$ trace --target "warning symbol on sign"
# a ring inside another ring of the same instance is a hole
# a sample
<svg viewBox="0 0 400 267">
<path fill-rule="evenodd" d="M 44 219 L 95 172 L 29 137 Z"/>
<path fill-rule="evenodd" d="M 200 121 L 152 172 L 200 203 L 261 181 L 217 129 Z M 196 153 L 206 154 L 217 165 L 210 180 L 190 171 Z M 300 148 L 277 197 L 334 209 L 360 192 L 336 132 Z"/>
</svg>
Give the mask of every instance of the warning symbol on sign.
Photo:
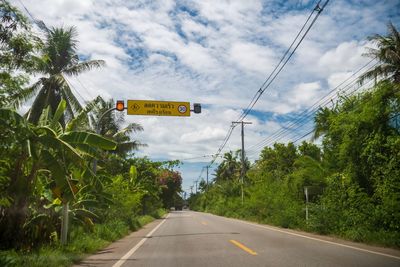
<svg viewBox="0 0 400 267">
<path fill-rule="evenodd" d="M 140 109 L 140 106 L 138 104 L 134 104 L 133 106 L 133 110 L 137 110 L 136 111 Z"/>
<path fill-rule="evenodd" d="M 188 102 L 164 101 L 144 100 L 127 100 L 127 115 L 142 115 L 163 116 L 190 116 L 190 103 Z"/>
</svg>

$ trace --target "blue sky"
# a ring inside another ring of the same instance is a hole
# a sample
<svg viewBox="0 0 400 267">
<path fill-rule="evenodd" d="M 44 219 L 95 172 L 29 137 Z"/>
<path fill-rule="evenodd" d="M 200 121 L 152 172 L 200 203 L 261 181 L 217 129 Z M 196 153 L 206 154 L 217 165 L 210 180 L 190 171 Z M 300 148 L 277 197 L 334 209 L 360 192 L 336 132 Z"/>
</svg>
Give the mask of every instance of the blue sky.
<svg viewBox="0 0 400 267">
<path fill-rule="evenodd" d="M 203 113 L 189 118 L 129 116 L 126 121 L 140 123 L 146 131 L 133 137 L 149 145 L 137 154 L 158 160 L 191 158 L 215 153 L 225 136 L 232 121 L 237 119 L 290 44 L 317 1 L 247 1 L 243 0 L 231 1 L 186 1 L 58 0 L 12 0 L 13 4 L 20 7 L 22 1 L 36 19 L 42 20 L 49 26 L 76 26 L 79 34 L 79 53 L 86 59 L 104 59 L 108 65 L 104 68 L 85 73 L 77 79 L 73 77 L 69 78 L 74 91 L 79 91 L 81 102 L 95 98 L 99 94 L 106 98 L 123 99 L 145 99 L 186 101 L 202 103 Z M 351 1 L 331 0 L 285 69 L 261 98 L 247 118 L 253 124 L 246 127 L 246 147 L 253 148 L 251 159 L 256 159 L 259 151 L 257 144 L 298 119 L 302 112 L 320 99 L 368 61 L 362 54 L 371 46 L 366 37 L 376 33 L 386 34 L 386 23 L 390 20 L 399 27 L 400 1 Z M 210 159 L 205 158 L 186 160 L 180 168 L 184 179 L 184 189 L 188 189 L 198 177 L 202 168 Z M 312 128 L 311 117 L 302 123 L 302 127 L 276 141 L 285 142 L 296 139 Z M 240 147 L 240 131 L 236 128 L 224 151 L 235 150 Z"/>
</svg>

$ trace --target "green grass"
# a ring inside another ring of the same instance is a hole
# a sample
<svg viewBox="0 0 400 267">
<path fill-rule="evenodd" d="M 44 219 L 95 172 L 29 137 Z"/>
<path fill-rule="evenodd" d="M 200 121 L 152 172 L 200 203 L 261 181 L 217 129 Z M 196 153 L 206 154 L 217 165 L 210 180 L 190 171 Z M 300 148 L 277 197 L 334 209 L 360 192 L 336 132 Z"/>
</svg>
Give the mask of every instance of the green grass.
<svg viewBox="0 0 400 267">
<path fill-rule="evenodd" d="M 135 230 L 151 222 L 156 218 L 160 218 L 167 212 L 160 209 L 151 215 L 147 215 L 131 218 L 128 222 L 116 219 L 105 223 L 96 225 L 91 232 L 86 231 L 81 227 L 74 227 L 70 234 L 70 240 L 67 246 L 63 247 L 57 244 L 48 245 L 32 251 L 16 251 L 12 250 L 4 251 L 0 251 L 0 266 L 5 266 L 43 267 L 57 267 L 70 266 L 75 263 L 84 258 L 87 254 L 91 254 L 100 249 L 105 247 L 112 242 L 126 236 L 130 231 Z"/>
</svg>

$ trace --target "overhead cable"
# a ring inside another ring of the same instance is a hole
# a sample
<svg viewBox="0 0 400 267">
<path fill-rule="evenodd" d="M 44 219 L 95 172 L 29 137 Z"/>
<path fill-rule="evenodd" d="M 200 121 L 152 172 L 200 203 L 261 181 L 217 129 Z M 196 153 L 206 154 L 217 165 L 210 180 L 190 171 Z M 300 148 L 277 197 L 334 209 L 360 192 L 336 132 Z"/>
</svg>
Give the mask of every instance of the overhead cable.
<svg viewBox="0 0 400 267">
<path fill-rule="evenodd" d="M 249 104 L 240 116 L 237 121 L 243 121 L 253 108 L 258 101 L 262 95 L 269 87 L 283 69 L 293 55 L 304 39 L 312 27 L 315 23 L 319 16 L 326 6 L 330 0 L 325 1 L 322 7 L 320 6 L 321 0 L 320 0 L 310 14 L 301 28 L 299 32 L 292 43 L 286 51 L 277 65 L 264 82 L 260 88 L 253 97 Z M 215 156 L 219 156 L 229 139 L 232 134 L 233 130 L 235 126 L 231 125 L 224 140 L 218 150 Z M 301 37 L 300 36 L 308 23 L 315 12 L 317 12 L 316 17 L 315 15 L 310 24 L 305 31 Z M 209 166 L 213 165 L 217 157 L 214 157 Z M 301 39 L 295 44 L 299 37 Z M 291 50 L 294 45 L 295 45 L 292 51 Z"/>
<path fill-rule="evenodd" d="M 313 105 L 303 111 L 297 116 L 301 117 L 293 121 L 288 125 L 276 131 L 265 139 L 256 144 L 249 147 L 248 150 L 252 151 L 255 147 L 262 146 L 268 142 L 268 141 L 273 139 L 281 134 L 281 133 L 291 129 L 294 126 L 304 121 L 308 117 L 312 116 L 320 107 L 328 103 L 333 100 L 332 95 L 339 91 L 345 91 L 358 81 L 359 76 L 354 78 L 354 76 L 361 72 L 364 69 L 372 62 L 374 61 L 374 59 L 368 62 L 339 84 L 322 97 L 316 101 Z M 375 63 L 375 64 L 369 67 L 367 71 L 374 67 L 379 63 Z M 346 83 L 352 79 L 348 84 L 343 87 L 342 86 Z"/>
</svg>

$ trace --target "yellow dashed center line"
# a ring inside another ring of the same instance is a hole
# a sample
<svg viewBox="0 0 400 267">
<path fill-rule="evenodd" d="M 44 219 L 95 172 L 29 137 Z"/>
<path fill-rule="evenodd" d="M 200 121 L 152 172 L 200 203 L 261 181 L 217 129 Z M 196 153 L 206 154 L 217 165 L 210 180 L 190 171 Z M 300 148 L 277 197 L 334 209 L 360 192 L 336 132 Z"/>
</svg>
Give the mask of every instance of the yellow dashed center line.
<svg viewBox="0 0 400 267">
<path fill-rule="evenodd" d="M 235 240 L 230 240 L 230 242 L 243 250 L 252 255 L 257 255 L 257 253 L 251 249 L 247 247 L 239 242 Z"/>
</svg>

